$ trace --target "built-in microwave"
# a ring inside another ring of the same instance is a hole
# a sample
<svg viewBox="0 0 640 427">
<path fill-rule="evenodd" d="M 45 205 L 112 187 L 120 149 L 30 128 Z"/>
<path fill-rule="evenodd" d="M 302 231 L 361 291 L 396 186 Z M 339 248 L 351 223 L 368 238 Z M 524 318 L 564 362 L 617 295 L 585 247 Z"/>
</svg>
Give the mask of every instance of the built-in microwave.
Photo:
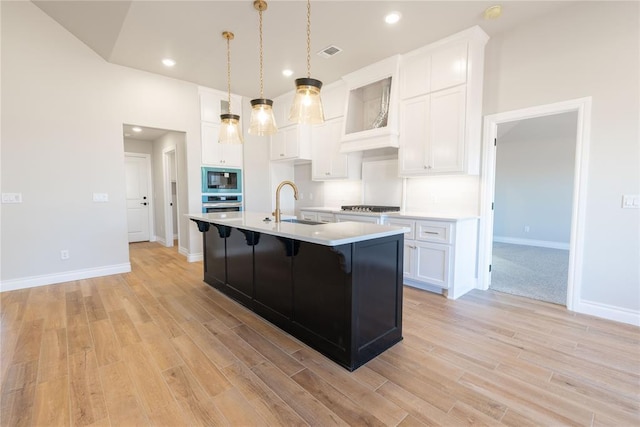
<svg viewBox="0 0 640 427">
<path fill-rule="evenodd" d="M 241 169 L 222 168 L 202 167 L 202 194 L 242 194 L 242 173 Z"/>
</svg>

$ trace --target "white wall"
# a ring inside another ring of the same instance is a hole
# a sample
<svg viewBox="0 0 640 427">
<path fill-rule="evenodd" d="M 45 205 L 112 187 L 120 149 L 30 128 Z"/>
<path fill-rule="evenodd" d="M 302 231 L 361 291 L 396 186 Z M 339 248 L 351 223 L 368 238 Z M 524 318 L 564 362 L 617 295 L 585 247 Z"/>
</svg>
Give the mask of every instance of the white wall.
<svg viewBox="0 0 640 427">
<path fill-rule="evenodd" d="M 484 115 L 589 96 L 593 97 L 591 136 L 589 151 L 587 206 L 580 310 L 606 314 L 611 311 L 626 312 L 637 318 L 640 307 L 640 271 L 637 266 L 640 255 L 640 220 L 638 210 L 621 209 L 621 195 L 640 193 L 639 160 L 640 156 L 638 120 L 639 116 L 639 6 L 639 2 L 579 2 L 501 35 L 492 37 L 487 46 L 485 65 Z"/>
<path fill-rule="evenodd" d="M 2 290 L 59 282 L 129 270 L 125 204 L 123 123 L 134 123 L 145 126 L 186 132 L 186 165 L 197 165 L 188 169 L 190 210 L 198 210 L 200 153 L 199 108 L 197 87 L 192 84 L 109 64 L 29 2 L 2 2 L 1 139 L 2 143 L 1 192 L 22 192 L 23 204 L 1 205 Z M 196 227 L 185 230 L 184 241 L 191 252 L 197 252 L 201 244 Z M 109 193 L 109 203 L 93 203 L 93 192 Z M 69 249 L 70 259 L 60 260 L 60 249 Z"/>
<path fill-rule="evenodd" d="M 406 210 L 411 211 L 449 214 L 470 215 L 474 216 L 478 215 L 479 203 L 479 176 L 431 176 L 433 177 L 408 178 L 406 186 Z"/>
<path fill-rule="evenodd" d="M 496 159 L 494 225 L 494 240 L 509 239 L 528 240 L 534 240 L 569 245 L 571 228 L 574 170 L 577 124 L 577 112 L 571 112 L 552 116 L 528 119 L 520 121 L 503 135 L 499 132 Z M 530 230 L 525 232 L 525 226 Z"/>
</svg>

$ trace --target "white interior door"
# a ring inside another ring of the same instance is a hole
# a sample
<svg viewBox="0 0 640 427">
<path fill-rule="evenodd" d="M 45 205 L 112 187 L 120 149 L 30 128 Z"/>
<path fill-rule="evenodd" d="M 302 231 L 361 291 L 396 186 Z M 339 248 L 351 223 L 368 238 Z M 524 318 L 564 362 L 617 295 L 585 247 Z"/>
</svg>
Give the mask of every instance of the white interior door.
<svg viewBox="0 0 640 427">
<path fill-rule="evenodd" d="M 148 155 L 144 155 L 126 154 L 125 160 L 126 195 L 128 230 L 128 242 L 150 241 L 150 215 L 151 211 L 150 198 L 151 193 L 150 170 L 150 159 Z"/>
</svg>

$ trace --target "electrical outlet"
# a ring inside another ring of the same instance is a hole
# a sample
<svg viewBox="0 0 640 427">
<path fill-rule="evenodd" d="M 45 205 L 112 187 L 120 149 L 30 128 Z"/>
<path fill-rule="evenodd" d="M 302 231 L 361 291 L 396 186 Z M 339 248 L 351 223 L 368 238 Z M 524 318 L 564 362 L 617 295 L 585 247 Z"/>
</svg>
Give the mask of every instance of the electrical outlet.
<svg viewBox="0 0 640 427">
<path fill-rule="evenodd" d="M 622 200 L 622 208 L 629 209 L 636 209 L 640 208 L 640 195 L 623 195 Z"/>
<path fill-rule="evenodd" d="M 69 259 L 69 251 L 65 249 L 60 251 L 60 256 L 61 260 L 65 260 Z"/>
<path fill-rule="evenodd" d="M 529 233 L 530 231 L 530 226 L 526 225 L 524 227 L 524 231 L 525 233 Z"/>
</svg>

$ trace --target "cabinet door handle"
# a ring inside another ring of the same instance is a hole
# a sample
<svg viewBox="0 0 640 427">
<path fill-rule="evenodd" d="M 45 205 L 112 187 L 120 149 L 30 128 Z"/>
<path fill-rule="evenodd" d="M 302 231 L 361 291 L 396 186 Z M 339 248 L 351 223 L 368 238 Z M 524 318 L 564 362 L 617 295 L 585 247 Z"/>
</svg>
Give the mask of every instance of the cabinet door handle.
<svg viewBox="0 0 640 427">
<path fill-rule="evenodd" d="M 280 156 L 283 157 L 284 155 L 284 153 L 281 153 Z"/>
<path fill-rule="evenodd" d="M 426 169 L 430 169 L 433 167 L 429 165 L 425 165 L 424 168 Z"/>
</svg>

